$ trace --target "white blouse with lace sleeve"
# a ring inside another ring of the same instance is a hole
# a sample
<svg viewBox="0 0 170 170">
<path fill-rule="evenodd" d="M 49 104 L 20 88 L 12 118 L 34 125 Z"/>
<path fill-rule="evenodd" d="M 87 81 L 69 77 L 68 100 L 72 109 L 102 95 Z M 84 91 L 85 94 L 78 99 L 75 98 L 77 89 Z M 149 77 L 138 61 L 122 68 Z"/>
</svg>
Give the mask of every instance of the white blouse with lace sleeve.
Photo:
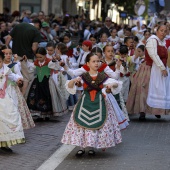
<svg viewBox="0 0 170 170">
<path fill-rule="evenodd" d="M 104 70 L 105 73 L 110 77 L 114 79 L 118 80 L 120 75 L 120 70 L 116 69 L 115 73 L 112 69 L 111 70 L 109 66 L 107 66 Z"/>
<path fill-rule="evenodd" d="M 104 87 L 102 90 L 102 93 L 105 94 L 106 94 L 106 86 L 109 85 L 113 85 L 111 86 L 118 84 L 118 87 L 117 88 L 113 88 L 112 86 L 111 90 L 113 94 L 117 94 L 120 93 L 120 92 L 122 88 L 122 81 L 118 81 L 111 78 L 109 78 L 103 83 Z M 71 80 L 67 80 L 65 86 L 66 86 L 66 90 L 71 94 L 76 94 L 76 89 L 77 91 L 76 85 L 73 86 L 73 88 L 69 88 L 68 85 L 68 84 L 70 81 Z M 83 84 L 83 80 L 81 80 L 82 85 Z"/>
<path fill-rule="evenodd" d="M 119 85 L 115 88 L 113 87 L 111 88 L 112 94 L 115 94 L 113 95 L 120 93 L 122 88 L 122 83 L 123 85 L 122 81 L 118 81 L 111 78 L 109 78 L 103 83 L 104 87 L 102 90 L 102 93 L 106 94 L 106 86 L 108 85 L 112 85 L 112 86 L 117 84 Z"/>
<path fill-rule="evenodd" d="M 146 44 L 146 48 L 148 52 L 148 53 L 151 58 L 155 63 L 161 70 L 165 70 L 166 69 L 163 63 L 158 55 L 157 50 L 157 43 L 156 39 L 152 38 L 150 38 Z M 163 42 L 159 40 L 158 42 L 160 44 L 158 45 L 165 46 L 164 42 Z"/>
<path fill-rule="evenodd" d="M 51 61 L 48 63 L 48 66 L 50 69 L 59 70 L 61 69 L 61 66 L 60 66 L 58 61 L 55 62 Z"/>
</svg>

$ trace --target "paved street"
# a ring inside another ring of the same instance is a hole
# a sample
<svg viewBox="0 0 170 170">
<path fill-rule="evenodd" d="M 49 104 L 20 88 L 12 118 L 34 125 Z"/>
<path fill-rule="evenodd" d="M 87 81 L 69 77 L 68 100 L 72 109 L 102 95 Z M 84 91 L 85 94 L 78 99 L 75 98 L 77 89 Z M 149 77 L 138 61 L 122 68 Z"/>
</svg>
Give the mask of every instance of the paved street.
<svg viewBox="0 0 170 170">
<path fill-rule="evenodd" d="M 159 120 L 153 116 L 149 116 L 149 119 L 145 122 L 139 122 L 136 116 L 133 116 L 128 129 L 123 131 L 123 143 L 116 146 L 115 148 L 109 149 L 104 152 L 98 149 L 97 153 L 95 157 L 90 157 L 86 154 L 83 158 L 75 158 L 75 154 L 78 149 L 77 147 L 70 155 L 69 153 L 68 157 L 55 169 L 57 170 L 83 170 L 87 169 L 92 170 L 170 170 L 170 134 L 170 117 L 165 117 Z"/>
<path fill-rule="evenodd" d="M 170 170 L 170 131 L 170 116 L 165 116 L 161 119 L 157 119 L 153 116 L 149 116 L 146 122 L 139 122 L 137 116 L 133 116 L 129 126 L 127 130 L 122 131 L 123 138 L 123 142 L 114 148 L 109 149 L 104 152 L 100 150 L 96 151 L 96 157 L 90 157 L 86 154 L 83 158 L 76 158 L 75 154 L 78 149 L 76 147 L 56 169 L 57 170 L 82 170 L 86 169 L 97 170 L 160 170 Z M 13 148 L 14 154 L 7 154 L 0 152 L 0 170 L 35 170 L 57 150 L 61 145 L 60 140 L 65 127 L 70 115 L 69 114 L 52 121 L 46 122 L 40 122 L 36 123 L 36 127 L 33 129 L 27 130 L 25 134 L 27 139 L 27 143 L 23 145 L 14 146 Z"/>
<path fill-rule="evenodd" d="M 46 122 L 37 122 L 35 128 L 31 129 L 25 131 L 26 140 L 26 144 L 19 145 L 11 147 L 13 148 L 14 153 L 10 154 L 5 154 L 0 151 L 0 170 L 34 170 L 38 168 L 48 157 L 50 157 L 53 152 L 61 146 L 60 140 L 63 132 L 68 121 L 70 114 L 57 118 L 57 120 Z"/>
</svg>

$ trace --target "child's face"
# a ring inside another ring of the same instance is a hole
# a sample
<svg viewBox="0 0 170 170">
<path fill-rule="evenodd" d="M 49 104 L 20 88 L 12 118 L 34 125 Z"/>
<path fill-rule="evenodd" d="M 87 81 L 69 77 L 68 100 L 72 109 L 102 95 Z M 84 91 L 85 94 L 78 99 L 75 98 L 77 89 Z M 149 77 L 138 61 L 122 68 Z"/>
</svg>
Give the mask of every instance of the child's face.
<svg viewBox="0 0 170 170">
<path fill-rule="evenodd" d="M 134 42 L 133 39 L 130 39 L 124 44 L 128 46 L 126 47 L 133 47 L 134 46 Z"/>
<path fill-rule="evenodd" d="M 113 59 L 114 55 L 114 51 L 112 46 L 108 46 L 105 48 L 104 55 L 105 53 L 105 58 L 108 59 Z"/>
<path fill-rule="evenodd" d="M 0 69 L 1 69 L 3 65 L 3 61 L 1 57 L 0 59 Z"/>
<path fill-rule="evenodd" d="M 91 57 L 89 62 L 87 62 L 88 67 L 92 70 L 95 71 L 97 71 L 100 65 L 100 60 L 98 56 L 96 55 L 95 55 Z"/>
<path fill-rule="evenodd" d="M 52 47 L 48 47 L 46 48 L 47 50 L 47 54 L 52 55 L 55 53 L 55 49 Z"/>
<path fill-rule="evenodd" d="M 66 36 L 64 36 L 63 40 L 63 44 L 64 42 L 65 44 L 70 42 L 70 38 Z"/>
<path fill-rule="evenodd" d="M 114 37 L 115 37 L 117 33 L 117 30 L 115 28 L 113 31 L 112 29 L 111 36 Z"/>
<path fill-rule="evenodd" d="M 145 56 L 144 55 L 144 51 L 139 48 L 137 48 L 137 53 L 139 57 Z"/>
<path fill-rule="evenodd" d="M 11 49 L 5 49 L 4 52 L 5 59 L 3 59 L 7 62 L 10 62 L 12 57 L 12 53 Z"/>
<path fill-rule="evenodd" d="M 101 53 L 97 52 L 96 54 L 99 58 L 101 60 L 103 56 L 102 55 Z"/>
<path fill-rule="evenodd" d="M 46 57 L 45 55 L 37 54 L 36 55 L 36 59 L 42 63 L 42 61 L 43 63 Z"/>
<path fill-rule="evenodd" d="M 150 33 L 148 32 L 146 32 L 144 36 L 146 40 L 150 37 Z"/>
<path fill-rule="evenodd" d="M 131 36 L 131 32 L 127 30 L 125 32 L 125 36 Z"/>
<path fill-rule="evenodd" d="M 92 37 L 91 36 L 90 40 L 93 46 L 94 45 L 96 44 L 96 39 Z"/>
<path fill-rule="evenodd" d="M 120 54 L 120 56 L 122 59 L 126 59 L 128 55 L 129 54 Z"/>
<path fill-rule="evenodd" d="M 58 47 L 56 47 L 56 54 L 62 55 L 61 54 L 61 53 Z"/>
<path fill-rule="evenodd" d="M 107 42 L 107 38 L 108 38 L 106 34 L 103 34 L 100 39 L 101 42 Z"/>
<path fill-rule="evenodd" d="M 83 51 L 89 51 L 89 46 L 87 46 L 83 44 L 82 47 Z"/>
</svg>

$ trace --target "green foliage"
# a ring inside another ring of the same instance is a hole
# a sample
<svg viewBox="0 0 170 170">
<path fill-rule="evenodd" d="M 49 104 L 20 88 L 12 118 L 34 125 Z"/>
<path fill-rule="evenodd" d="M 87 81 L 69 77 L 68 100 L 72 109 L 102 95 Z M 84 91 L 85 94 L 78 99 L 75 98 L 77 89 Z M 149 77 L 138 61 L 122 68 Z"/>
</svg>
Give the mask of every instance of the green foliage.
<svg viewBox="0 0 170 170">
<path fill-rule="evenodd" d="M 134 8 L 134 7 L 136 0 L 112 0 L 112 3 L 114 3 L 119 6 L 123 6 L 124 8 L 124 12 L 125 10 L 128 14 L 135 15 Z"/>
</svg>

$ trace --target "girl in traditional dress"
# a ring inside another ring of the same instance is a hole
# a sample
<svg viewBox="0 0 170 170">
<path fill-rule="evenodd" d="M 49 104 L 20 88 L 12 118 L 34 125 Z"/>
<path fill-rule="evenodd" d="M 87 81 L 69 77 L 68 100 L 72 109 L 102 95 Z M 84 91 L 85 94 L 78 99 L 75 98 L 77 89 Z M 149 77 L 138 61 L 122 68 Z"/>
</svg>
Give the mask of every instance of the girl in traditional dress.
<svg viewBox="0 0 170 170">
<path fill-rule="evenodd" d="M 102 33 L 100 37 L 100 42 L 96 45 L 99 46 L 102 50 L 106 44 L 107 44 L 108 40 L 107 41 L 108 37 L 106 33 Z"/>
<path fill-rule="evenodd" d="M 156 35 L 152 35 L 147 41 L 146 43 L 145 56 L 145 62 L 141 64 L 137 72 L 134 77 L 131 87 L 127 102 L 127 109 L 129 114 L 141 113 L 140 114 L 139 120 L 145 120 L 145 114 L 152 114 L 159 118 L 162 116 L 160 115 L 165 115 L 170 114 L 170 90 L 169 86 L 170 78 L 170 72 L 168 67 L 166 66 L 167 62 L 167 58 L 168 56 L 164 38 L 165 38 L 167 29 L 165 25 L 160 25 L 157 29 Z"/>
<path fill-rule="evenodd" d="M 115 112 L 113 106 L 110 101 L 107 97 L 106 91 L 109 92 L 111 91 L 115 93 L 119 93 L 121 88 L 121 83 L 108 77 L 104 74 L 98 72 L 99 67 L 100 65 L 100 61 L 98 56 L 91 53 L 87 55 L 86 60 L 87 66 L 89 67 L 89 71 L 85 73 L 80 77 L 66 82 L 66 86 L 67 90 L 72 94 L 76 94 L 76 88 L 75 84 L 83 84 L 84 91 L 81 98 L 74 108 L 72 115 L 63 135 L 61 142 L 65 144 L 69 144 L 79 146 L 81 149 L 77 152 L 76 156 L 82 156 L 85 152 L 85 148 L 90 147 L 88 153 L 90 155 L 95 155 L 94 148 L 107 148 L 112 147 L 121 142 L 121 135 L 119 126 Z"/>
<path fill-rule="evenodd" d="M 55 55 L 55 45 L 53 41 L 49 41 L 51 42 L 48 42 L 46 47 L 47 53 L 46 57 L 52 60 Z"/>
<path fill-rule="evenodd" d="M 56 53 L 59 57 L 61 59 L 58 59 L 65 63 L 65 66 L 66 64 L 69 68 L 69 59 L 67 55 L 66 55 L 68 50 L 66 45 L 62 43 L 58 43 L 60 44 L 57 44 L 56 49 Z M 70 94 L 67 101 L 69 109 L 69 110 L 73 110 L 74 106 L 77 102 L 77 98 L 76 94 L 72 95 Z M 72 79 L 71 78 L 71 76 L 70 76 L 65 72 L 62 73 L 65 75 L 65 79 L 68 80 Z"/>
<path fill-rule="evenodd" d="M 18 110 L 21 116 L 23 128 L 26 129 L 28 129 L 34 127 L 35 125 L 30 112 L 27 105 L 25 100 L 16 82 L 15 82 L 8 80 L 8 85 L 11 93 L 10 93 L 12 98 L 15 103 L 16 106 L 18 106 Z M 5 57 L 4 61 L 4 65 L 5 65 L 10 68 L 12 72 L 16 74 L 22 78 L 23 78 L 21 73 L 20 70 L 19 65 L 16 63 L 11 61 L 12 57 L 12 50 L 10 49 L 6 49 L 2 50 L 4 53 Z"/>
<path fill-rule="evenodd" d="M 49 79 L 49 84 L 52 101 L 53 111 L 53 116 L 61 116 L 66 113 L 68 113 L 67 101 L 69 96 L 69 93 L 67 92 L 65 87 L 66 79 L 62 72 L 61 68 L 58 62 L 56 62 L 56 57 L 53 57 L 52 61 L 49 62 L 48 66 L 51 70 L 51 75 Z"/>
<path fill-rule="evenodd" d="M 126 126 L 126 120 L 130 120 L 129 119 L 127 111 L 123 97 L 122 93 L 121 92 L 119 93 L 113 96 L 115 97 L 113 98 L 111 95 L 109 96 L 112 101 L 114 101 L 114 98 L 115 98 L 117 102 L 122 110 L 124 114 L 125 115 L 120 114 L 121 118 L 119 120 L 120 125 L 125 128 Z M 117 64 L 116 66 L 116 61 L 114 57 L 114 50 L 112 45 L 106 45 L 103 50 L 104 55 L 105 53 L 104 63 L 106 63 L 110 68 L 111 69 L 114 71 L 116 70 Z M 122 65 L 121 67 L 121 71 L 123 69 Z M 125 125 L 121 125 L 124 123 L 125 121 Z M 122 75 L 121 72 L 120 75 Z M 124 88 L 123 86 L 122 88 Z"/>
<path fill-rule="evenodd" d="M 9 152 L 13 152 L 12 151 L 9 147 L 10 147 L 13 145 L 24 143 L 25 143 L 25 139 L 23 130 L 21 117 L 19 111 L 18 112 L 18 107 L 15 103 L 14 99 L 12 98 L 11 97 L 11 90 L 9 85 L 7 85 L 7 82 L 8 80 L 20 83 L 22 82 L 22 77 L 11 72 L 10 68 L 3 64 L 4 56 L 4 55 L 1 51 L 0 54 L 0 109 L 0 146 L 1 150 Z"/>
<path fill-rule="evenodd" d="M 97 46 L 97 42 L 96 44 L 97 40 L 97 36 L 93 34 L 91 34 L 89 38 L 90 42 L 91 40 L 92 45 L 92 49 Z"/>
<path fill-rule="evenodd" d="M 43 118 L 50 119 L 48 118 L 52 116 L 52 104 L 50 91 L 49 86 L 50 69 L 48 66 L 49 62 L 51 61 L 50 59 L 46 57 L 46 52 L 45 48 L 41 47 L 37 49 L 36 54 L 36 61 L 35 59 L 34 63 L 29 63 L 31 62 L 27 61 L 27 66 L 28 66 L 30 70 L 32 70 L 36 69 L 37 75 L 37 76 L 33 81 L 30 88 L 27 99 L 27 103 L 33 117 L 34 116 L 38 116 L 39 118 Z"/>
<path fill-rule="evenodd" d="M 120 77 L 119 80 L 123 82 L 123 87 L 121 92 L 124 100 L 124 102 L 126 102 L 128 97 L 130 83 L 130 79 L 131 71 L 132 73 L 134 69 L 133 68 L 134 66 L 132 62 L 132 57 L 130 56 L 128 56 L 128 47 L 126 45 L 122 45 L 121 47 L 120 45 L 119 55 L 116 55 L 115 58 L 121 61 L 122 61 Z"/>
<path fill-rule="evenodd" d="M 143 36 L 143 37 L 139 44 L 146 45 L 147 38 L 148 39 L 151 35 L 151 34 L 149 30 L 145 30 Z"/>
</svg>

